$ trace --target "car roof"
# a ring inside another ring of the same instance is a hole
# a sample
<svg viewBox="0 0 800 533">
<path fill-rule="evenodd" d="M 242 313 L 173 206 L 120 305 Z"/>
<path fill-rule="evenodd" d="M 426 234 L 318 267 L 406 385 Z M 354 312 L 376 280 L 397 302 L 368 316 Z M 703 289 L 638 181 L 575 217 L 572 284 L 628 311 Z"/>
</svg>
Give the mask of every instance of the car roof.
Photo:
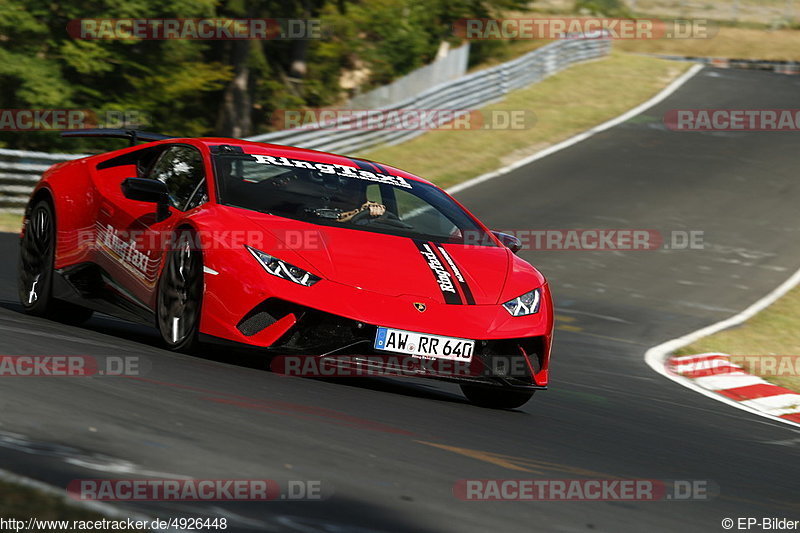
<svg viewBox="0 0 800 533">
<path fill-rule="evenodd" d="M 322 163 L 364 167 L 365 170 L 369 170 L 379 174 L 391 174 L 415 181 L 433 185 L 430 181 L 395 167 L 363 158 L 358 158 L 309 149 L 228 138 L 220 137 L 205 137 L 201 138 L 174 138 L 157 142 L 164 143 L 185 142 L 205 145 L 209 150 L 213 147 L 225 144 L 234 147 L 240 147 L 245 154 L 266 155 L 305 160 Z"/>
</svg>

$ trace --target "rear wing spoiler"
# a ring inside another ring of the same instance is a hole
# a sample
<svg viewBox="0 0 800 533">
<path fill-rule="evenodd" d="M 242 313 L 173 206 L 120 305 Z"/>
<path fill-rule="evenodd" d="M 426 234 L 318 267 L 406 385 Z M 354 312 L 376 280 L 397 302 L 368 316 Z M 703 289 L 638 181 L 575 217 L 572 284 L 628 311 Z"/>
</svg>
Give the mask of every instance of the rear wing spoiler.
<svg viewBox="0 0 800 533">
<path fill-rule="evenodd" d="M 144 132 L 135 130 L 113 129 L 98 128 L 96 129 L 86 129 L 65 131 L 61 132 L 61 137 L 91 137 L 116 138 L 129 139 L 131 147 L 135 145 L 140 141 L 149 142 L 174 138 L 174 136 L 165 135 L 157 133 Z"/>
</svg>

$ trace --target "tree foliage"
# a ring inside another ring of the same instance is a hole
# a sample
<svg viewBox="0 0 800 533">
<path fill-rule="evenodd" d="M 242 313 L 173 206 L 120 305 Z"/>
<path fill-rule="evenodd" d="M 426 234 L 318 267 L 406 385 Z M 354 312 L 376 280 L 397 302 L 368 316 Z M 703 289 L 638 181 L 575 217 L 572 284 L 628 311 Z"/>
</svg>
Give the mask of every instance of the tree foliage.
<svg viewBox="0 0 800 533">
<path fill-rule="evenodd" d="M 271 114 L 278 109 L 333 105 L 349 95 L 339 85 L 343 73 L 359 70 L 365 73 L 360 91 L 385 83 L 433 60 L 442 41 L 456 42 L 451 24 L 459 18 L 488 16 L 501 10 L 522 8 L 530 2 L 519 0 L 124 0 L 90 0 L 60 3 L 43 0 L 0 0 L 0 109 L 87 109 L 103 115 L 107 111 L 134 111 L 150 118 L 146 129 L 178 135 L 249 135 L 269 129 Z M 66 29 L 69 21 L 86 18 L 282 18 L 321 19 L 323 39 L 243 41 L 163 40 L 81 40 L 72 38 Z M 54 132 L 0 133 L 0 146 L 49 150 L 81 150 L 99 143 L 62 139 Z"/>
</svg>

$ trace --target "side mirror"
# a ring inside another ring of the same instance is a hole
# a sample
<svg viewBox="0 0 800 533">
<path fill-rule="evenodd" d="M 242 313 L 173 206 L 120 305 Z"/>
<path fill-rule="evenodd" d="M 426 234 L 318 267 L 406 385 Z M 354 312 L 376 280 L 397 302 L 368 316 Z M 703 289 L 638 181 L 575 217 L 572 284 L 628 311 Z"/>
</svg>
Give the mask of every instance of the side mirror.
<svg viewBox="0 0 800 533">
<path fill-rule="evenodd" d="M 496 231 L 491 231 L 501 242 L 501 243 L 512 251 L 512 253 L 517 254 L 521 250 L 522 246 L 522 241 L 518 238 L 516 236 Z"/>
<path fill-rule="evenodd" d="M 122 192 L 125 197 L 131 200 L 157 204 L 157 216 L 158 220 L 163 220 L 169 217 L 169 198 L 167 186 L 162 182 L 157 180 L 144 178 L 136 178 L 132 177 L 124 180 L 121 185 Z"/>
</svg>

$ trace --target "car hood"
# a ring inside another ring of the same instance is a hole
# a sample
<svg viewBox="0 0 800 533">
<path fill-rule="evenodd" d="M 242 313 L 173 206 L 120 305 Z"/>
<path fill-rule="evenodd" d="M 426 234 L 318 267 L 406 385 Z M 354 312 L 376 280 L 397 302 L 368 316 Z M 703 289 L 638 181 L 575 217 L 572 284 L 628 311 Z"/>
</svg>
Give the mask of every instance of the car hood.
<svg viewBox="0 0 800 533">
<path fill-rule="evenodd" d="M 254 214 L 248 217 L 279 243 L 284 243 L 275 250 L 262 250 L 290 262 L 299 257 L 304 261 L 295 261 L 296 266 L 310 266 L 320 275 L 331 281 L 390 296 L 406 296 L 436 302 L 486 305 L 499 303 L 512 265 L 512 254 L 505 247 L 444 244 L 409 238 L 350 229 L 315 225 L 267 215 Z"/>
</svg>

